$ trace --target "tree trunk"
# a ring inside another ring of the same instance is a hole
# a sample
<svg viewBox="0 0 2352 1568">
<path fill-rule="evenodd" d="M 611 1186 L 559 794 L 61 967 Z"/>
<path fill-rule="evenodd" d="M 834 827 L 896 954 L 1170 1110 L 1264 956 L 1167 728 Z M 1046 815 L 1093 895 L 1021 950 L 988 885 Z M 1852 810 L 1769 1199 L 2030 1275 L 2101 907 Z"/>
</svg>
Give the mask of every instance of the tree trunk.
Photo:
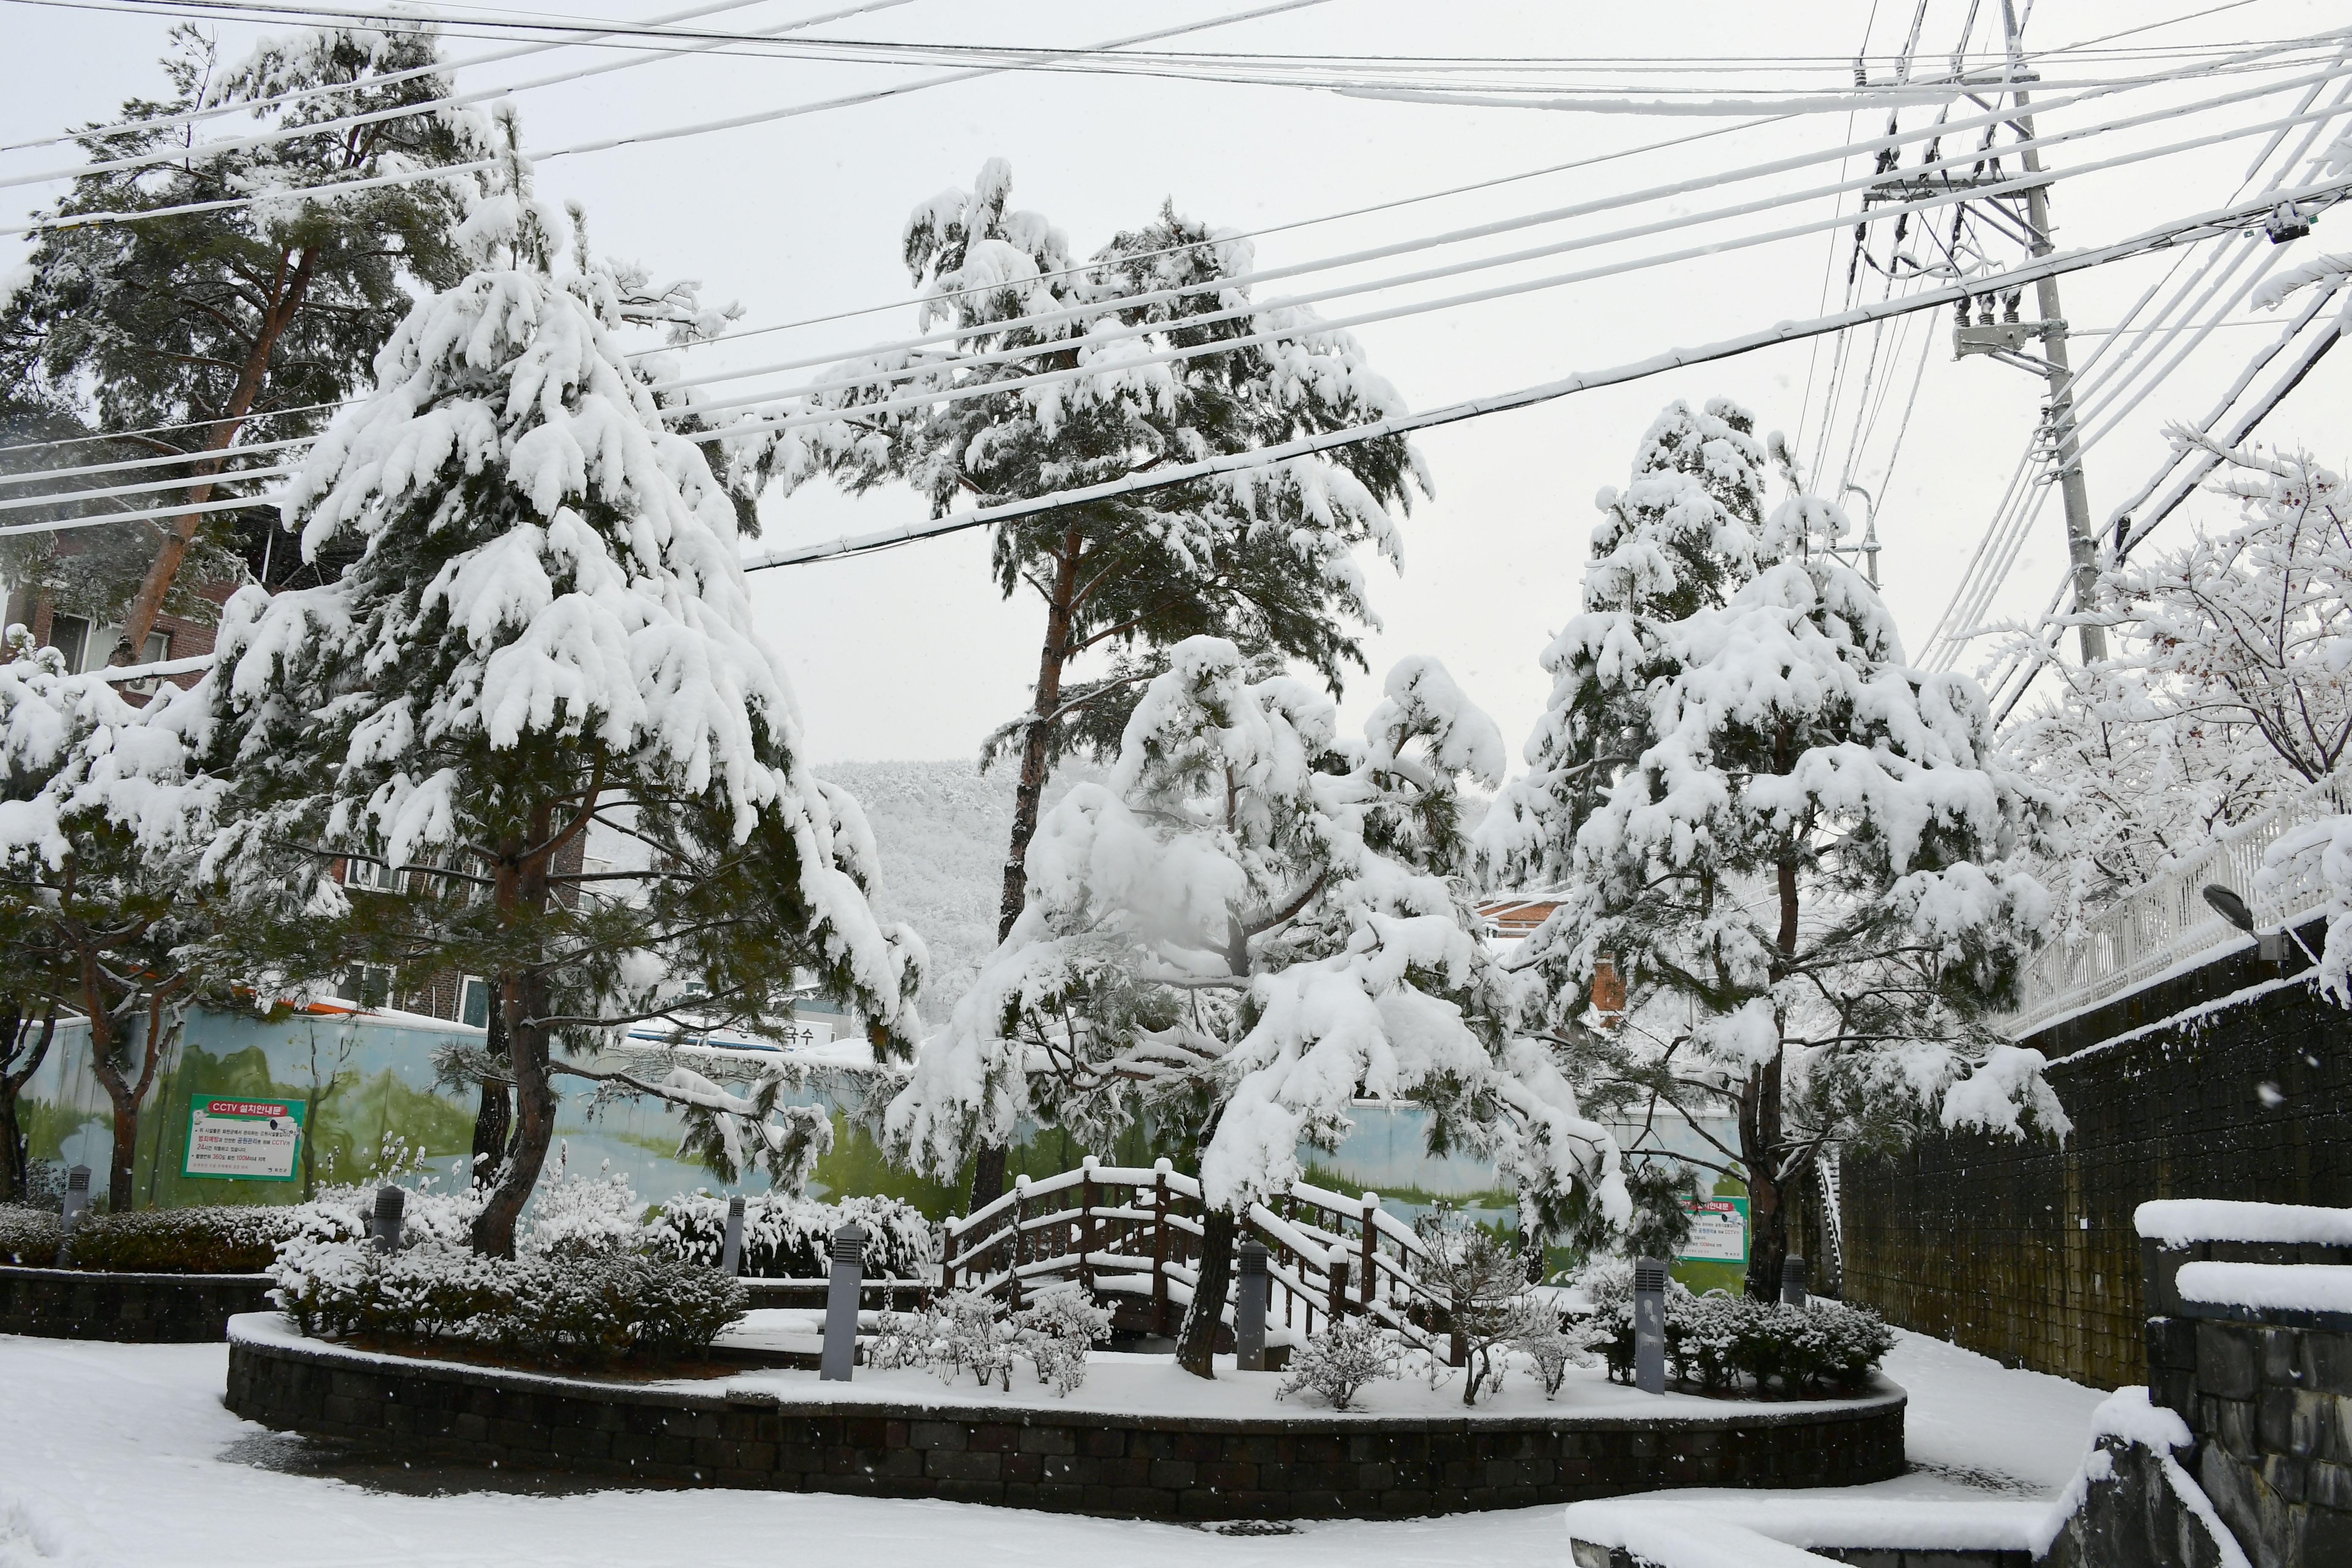
<svg viewBox="0 0 2352 1568">
<path fill-rule="evenodd" d="M 1066 531 L 1056 564 L 1030 722 L 1024 737 L 1013 824 L 1001 887 L 999 942 L 1006 941 L 1025 905 L 1025 856 L 1037 826 L 1043 792 L 1048 778 L 1053 716 L 1058 708 L 1064 673 L 1069 656 L 1082 535 L 1074 528 Z M 966 1214 L 971 1215 L 1003 1195 L 1006 1150 L 1000 1145 L 983 1144 L 978 1152 Z"/>
<path fill-rule="evenodd" d="M 7 1070 L 0 1073 L 0 1203 L 19 1203 L 27 1199 L 29 1182 L 27 1142 L 17 1119 L 17 1103 L 23 1090 L 43 1063 L 54 1037 L 55 1010 L 51 1005 L 27 1051 L 25 1042 L 29 1022 L 21 1012 L 13 1008 L 5 1017 L 8 1047 Z"/>
<path fill-rule="evenodd" d="M 470 1184 L 494 1186 L 500 1175 L 513 1122 L 512 1100 L 507 1084 L 486 1080 L 482 1081 L 471 1147 Z M 508 1047 L 503 1007 L 494 1005 L 488 1009 L 486 1050 L 494 1059 L 507 1054 Z"/>
<path fill-rule="evenodd" d="M 1001 1197 L 1004 1190 L 1004 1173 L 1008 1151 L 1002 1145 L 989 1143 L 981 1146 L 975 1157 L 973 1175 L 965 1215 L 970 1215 Z"/>
<path fill-rule="evenodd" d="M 496 1184 L 500 1174 L 514 1119 L 511 1097 L 506 1085 L 485 1080 L 481 1085 L 471 1149 L 470 1180 L 477 1185 Z"/>
<path fill-rule="evenodd" d="M 286 284 L 261 316 L 255 341 L 226 406 L 202 450 L 220 454 L 230 446 L 261 390 L 275 343 L 300 310 L 316 265 L 316 248 L 304 246 Z M 121 668 L 136 662 L 204 515 L 192 511 L 173 520 L 158 545 L 157 552 L 126 613 L 121 633 L 109 663 Z M 189 487 L 188 506 L 203 506 L 212 496 L 211 478 L 218 473 L 225 458 L 193 464 L 190 478 L 203 480 Z"/>
<path fill-rule="evenodd" d="M 473 1227 L 472 1245 L 478 1255 L 512 1258 L 520 1216 L 535 1186 L 552 1140 L 556 1103 L 549 1068 L 550 1028 L 539 1021 L 550 1014 L 550 990 L 542 968 L 532 967 L 497 975 L 494 1006 L 503 1009 L 509 1063 L 515 1088 L 517 1123 L 512 1144 L 498 1180 Z M 501 840 L 494 899 L 503 924 L 543 911 L 550 898 L 552 808 L 541 805 L 533 811 L 527 840 L 510 837 Z"/>
<path fill-rule="evenodd" d="M 1784 1184 L 1776 1178 L 1783 1131 L 1781 1121 L 1781 1068 L 1784 1052 L 1777 1049 L 1773 1058 L 1752 1071 L 1740 1097 L 1739 1127 L 1742 1163 L 1747 1171 L 1751 1240 L 1746 1282 L 1747 1295 L 1757 1300 L 1778 1300 L 1782 1264 L 1789 1252 Z"/>
<path fill-rule="evenodd" d="M 496 1185 L 474 1226 L 473 1244 L 476 1253 L 500 1258 L 514 1258 L 519 1217 L 534 1189 L 552 1142 L 556 1106 L 549 1067 L 549 1031 L 545 1026 L 523 1022 L 547 1012 L 547 987 L 536 973 L 501 979 L 502 1005 L 509 1007 L 509 1061 L 515 1082 L 517 1112 L 515 1136 Z"/>
<path fill-rule="evenodd" d="M 118 1016 L 100 1005 L 89 1005 L 93 1072 L 108 1097 L 114 1115 L 108 1188 L 109 1212 L 127 1213 L 136 1205 L 134 1175 L 140 1110 L 154 1078 L 161 1048 L 163 998 L 155 995 L 149 1000 L 146 1037 L 136 1079 L 126 1078 L 115 1060 Z M 94 1004 L 100 994 L 94 963 L 85 964 L 84 995 Z"/>
<path fill-rule="evenodd" d="M 1201 1378 L 1214 1379 L 1213 1356 L 1224 1303 L 1231 1280 L 1233 1254 L 1238 1227 L 1235 1215 L 1228 1209 L 1215 1208 L 1205 1211 L 1197 1285 L 1180 1330 L 1176 1357 L 1179 1366 Z"/>
</svg>

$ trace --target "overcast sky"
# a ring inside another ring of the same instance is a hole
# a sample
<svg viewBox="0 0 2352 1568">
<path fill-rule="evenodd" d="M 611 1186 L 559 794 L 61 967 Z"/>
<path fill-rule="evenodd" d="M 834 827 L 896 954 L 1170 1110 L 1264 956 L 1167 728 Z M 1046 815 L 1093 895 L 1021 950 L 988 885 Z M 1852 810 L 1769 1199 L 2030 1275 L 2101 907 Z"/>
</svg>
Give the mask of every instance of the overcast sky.
<svg viewBox="0 0 2352 1568">
<path fill-rule="evenodd" d="M 898 235 L 909 206 L 1003 155 L 1014 169 L 1013 205 L 1044 213 L 1086 254 L 1171 198 L 1183 213 L 1249 231 L 1722 127 L 1723 118 L 1547 111 L 1366 100 L 1327 91 L 1141 78 L 1003 74 L 746 130 L 546 163 L 541 188 L 586 205 L 598 245 L 744 303 L 751 327 L 905 300 Z M 1346 706 L 1359 715 L 1391 662 L 1408 652 L 1437 654 L 1519 744 L 1548 689 L 1536 656 L 1573 609 L 1598 488 L 1623 482 L 1633 447 L 1665 402 L 1731 395 L 1815 454 L 1831 354 L 1824 339 L 1428 432 L 1419 438 L 1437 488 L 1407 521 L 1404 573 L 1372 572 L 1381 629 Z M 1025 702 L 1043 620 L 1034 602 L 1001 602 L 984 569 L 985 540 L 970 533 L 863 560 L 764 572 L 754 578 L 765 632 L 788 662 L 818 759 L 961 756 Z M 1820 236 L 1360 330 L 1373 362 L 1417 408 L 1510 389 L 1816 315 L 1842 298 L 1850 237 Z M 1849 478 L 1876 496 L 1885 591 L 1913 646 L 1925 640 L 1983 532 L 2038 416 L 2039 381 L 1982 357 L 1953 362 L 1948 313 L 1882 338 L 1872 395 L 1884 410 L 1857 449 L 1851 410 L 1873 334 L 1853 335 L 1847 414 L 1830 427 L 1820 486 Z M 1898 0 L 1590 5 L 1326 3 L 1190 37 L 1167 48 L 1532 58 L 1841 58 L 1899 49 L 1914 7 Z M 1262 237 L 1260 264 L 1278 266 L 1841 143 L 1877 127 L 1837 110 L 1571 172 Z M 924 67 L 677 58 L 518 97 L 528 147 L 697 121 L 932 75 Z M 14 142 L 109 114 L 126 95 L 159 89 L 163 19 L 11 4 L 0 139 Z M 822 30 L 839 37 L 1074 47 L 1243 8 L 1243 2 L 914 1 Z M 2231 202 L 2263 142 L 2239 140 L 2062 184 L 2052 199 L 2059 245 L 2093 245 Z M 2095 517 L 2137 488 L 2164 450 L 2164 423 L 2200 416 L 2268 331 L 2221 327 L 2085 458 Z M 2276 40 L 2344 24 L 2342 10 L 2309 0 L 2253 0 L 2121 42 L 2140 46 Z M 1328 315 L 1803 221 L 1832 210 L 1822 203 L 1324 309 Z M 2212 8 L 2205 0 L 2042 0 L 2025 37 L 2042 49 Z M 847 499 L 810 490 L 764 506 L 768 543 L 919 518 L 910 492 Z M 2323 363 L 2267 429 L 2343 467 L 2352 354 Z M 908 309 L 699 350 L 710 368 L 853 349 L 913 329 Z M 2064 314 L 2080 328 L 2110 325 L 2177 260 L 2159 256 L 2064 280 Z M 2040 612 L 2065 558 L 2054 497 L 1999 602 L 2011 616 Z M 2053 153 L 2056 168 L 2289 111 L 2284 97 Z M 1837 74 L 1781 69 L 1686 75 L 1673 85 L 1836 87 Z M 1953 48 L 1972 0 L 1927 0 L 1922 68 Z M 1566 226 L 1309 280 L 1357 279 L 1575 233 Z M 494 85 L 607 57 L 571 52 L 484 68 L 461 85 Z M 751 29 L 834 6 L 774 0 L 707 23 Z M 2234 78 L 2113 100 L 2123 113 L 2244 85 Z M 1756 182 L 1716 201 L 1828 182 L 1835 165 Z M 1706 205 L 1690 197 L 1580 223 L 1607 226 Z M 2281 258 L 2347 246 L 2338 216 Z M 0 156 L 0 173 L 49 166 L 55 148 Z M 1917 398 L 1892 478 L 1887 459 L 1916 374 Z M 593 15 L 643 19 L 656 6 L 599 0 Z M 2050 117 L 2045 132 L 2089 122 L 2089 108 Z M 2053 77 L 2115 72 L 2105 63 L 2049 68 Z M 233 54 L 256 30 L 221 27 Z"/>
</svg>

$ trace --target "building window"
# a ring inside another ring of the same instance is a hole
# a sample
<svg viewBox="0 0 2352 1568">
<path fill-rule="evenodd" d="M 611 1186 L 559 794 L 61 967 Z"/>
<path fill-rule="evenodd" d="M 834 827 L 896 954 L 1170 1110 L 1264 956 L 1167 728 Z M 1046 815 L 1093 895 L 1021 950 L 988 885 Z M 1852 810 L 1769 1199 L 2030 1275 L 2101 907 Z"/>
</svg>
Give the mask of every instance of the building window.
<svg viewBox="0 0 2352 1568">
<path fill-rule="evenodd" d="M 346 887 L 373 890 L 386 890 L 392 886 L 393 874 L 379 861 L 352 858 L 346 859 L 343 881 Z"/>
<path fill-rule="evenodd" d="M 91 627 L 87 618 L 69 616 L 51 616 L 48 645 L 61 652 L 68 673 L 79 673 L 83 669 Z"/>
<path fill-rule="evenodd" d="M 489 1019 L 489 988 L 485 978 L 467 975 L 461 983 L 459 1021 L 469 1026 L 487 1029 Z"/>
<path fill-rule="evenodd" d="M 394 971 L 390 965 L 359 965 L 352 968 L 345 976 L 346 999 L 356 1002 L 362 1008 L 376 1009 L 387 1006 L 392 1000 Z"/>
</svg>

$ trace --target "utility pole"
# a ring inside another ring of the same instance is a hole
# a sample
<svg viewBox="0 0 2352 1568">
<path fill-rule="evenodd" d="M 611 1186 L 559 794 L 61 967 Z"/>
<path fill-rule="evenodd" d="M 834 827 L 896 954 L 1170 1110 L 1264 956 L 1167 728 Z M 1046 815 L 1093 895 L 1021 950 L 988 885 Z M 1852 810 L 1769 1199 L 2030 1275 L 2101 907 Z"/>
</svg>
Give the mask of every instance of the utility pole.
<svg viewBox="0 0 2352 1568">
<path fill-rule="evenodd" d="M 2063 500 L 2076 614 L 2087 614 L 2092 607 L 2098 570 L 2098 553 L 2082 463 L 2067 337 L 2055 276 L 2042 278 L 2036 285 L 2043 350 L 2043 371 L 2049 385 L 2048 424 L 2055 453 Z M 2053 251 L 2046 184 L 2037 183 L 2026 190 L 2031 254 L 2038 258 Z M 2029 144 L 2021 156 L 2029 174 L 2043 172 L 2038 149 L 2031 145 L 2034 136 L 2027 93 L 2021 85 L 2011 90 L 2019 116 L 2012 123 Z M 2011 78 L 2021 81 L 2024 76 L 2018 25 L 2012 0 L 2001 0 Z M 2081 657 L 2085 664 L 2105 660 L 2108 652 L 2103 627 L 2084 623 L 2078 626 Z"/>
</svg>

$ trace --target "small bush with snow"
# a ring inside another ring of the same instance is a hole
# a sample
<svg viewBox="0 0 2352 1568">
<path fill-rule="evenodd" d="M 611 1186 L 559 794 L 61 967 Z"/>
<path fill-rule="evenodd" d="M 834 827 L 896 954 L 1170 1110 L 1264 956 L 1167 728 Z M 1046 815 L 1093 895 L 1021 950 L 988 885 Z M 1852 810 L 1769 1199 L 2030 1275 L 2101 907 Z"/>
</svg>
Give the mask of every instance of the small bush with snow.
<svg viewBox="0 0 2352 1568">
<path fill-rule="evenodd" d="M 740 1282 L 701 1268 L 617 1249 L 565 1249 L 560 1256 L 503 1259 L 481 1257 L 464 1246 L 435 1242 L 388 1254 L 363 1244 L 299 1238 L 284 1247 L 274 1268 L 281 1308 L 305 1334 L 426 1344 L 454 1342 L 537 1361 L 600 1364 L 627 1357 L 665 1359 L 706 1350 L 719 1332 L 741 1318 L 749 1302 Z"/>
<path fill-rule="evenodd" d="M 1016 1355 L 1028 1357 L 1039 1379 L 1065 1396 L 1084 1384 L 1090 1347 L 1108 1338 L 1111 1313 L 1074 1285 L 1045 1289 L 1018 1312 L 1008 1316 L 1003 1300 L 979 1290 L 961 1289 L 927 1303 L 912 1314 L 884 1313 L 867 1352 L 867 1365 L 878 1369 L 927 1367 L 947 1384 L 970 1372 L 982 1387 L 993 1383 L 1008 1393 Z"/>
<path fill-rule="evenodd" d="M 887 1197 L 848 1197 L 831 1204 L 772 1192 L 746 1198 L 742 1247 L 742 1271 L 757 1278 L 821 1279 L 829 1276 L 831 1237 L 844 1225 L 855 1219 L 866 1232 L 865 1271 L 868 1278 L 919 1279 L 935 1256 L 930 1223 L 910 1205 Z M 671 1198 L 646 1225 L 646 1246 L 655 1252 L 681 1261 L 716 1267 L 722 1258 L 728 1200 L 705 1192 Z"/>
<path fill-rule="evenodd" d="M 1371 1318 L 1341 1317 L 1322 1334 L 1312 1336 L 1292 1352 L 1287 1378 L 1277 1392 L 1280 1397 L 1307 1391 L 1320 1395 L 1336 1409 L 1348 1410 L 1362 1389 L 1374 1381 L 1397 1379 L 1401 1374 L 1401 1345 L 1393 1333 Z"/>
<path fill-rule="evenodd" d="M 1020 1349 L 1033 1361 L 1040 1382 L 1052 1384 L 1057 1394 L 1066 1395 L 1084 1384 L 1090 1348 L 1109 1339 L 1112 1310 L 1096 1304 L 1083 1289 L 1067 1285 L 1044 1290 L 1011 1319 Z"/>
<path fill-rule="evenodd" d="M 1728 1392 L 1747 1384 L 1760 1394 L 1777 1387 L 1789 1395 L 1857 1391 L 1894 1343 L 1893 1333 L 1874 1311 L 1817 1298 L 1802 1307 L 1714 1293 L 1697 1297 L 1669 1281 L 1664 1349 L 1668 1373 L 1677 1384 L 1708 1393 Z M 1601 1348 L 1612 1376 L 1624 1383 L 1632 1380 L 1634 1353 L 1630 1288 L 1622 1296 L 1587 1289 L 1599 1310 L 1579 1325 Z"/>
</svg>

